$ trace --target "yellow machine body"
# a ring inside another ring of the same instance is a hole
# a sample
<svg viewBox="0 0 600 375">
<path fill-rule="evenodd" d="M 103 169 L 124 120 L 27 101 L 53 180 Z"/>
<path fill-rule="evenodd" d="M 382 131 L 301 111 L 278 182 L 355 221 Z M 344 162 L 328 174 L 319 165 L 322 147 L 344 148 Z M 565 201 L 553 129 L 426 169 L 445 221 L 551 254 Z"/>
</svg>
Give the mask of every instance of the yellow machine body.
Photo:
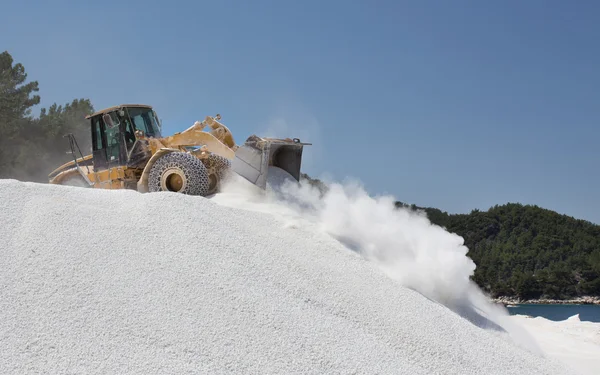
<svg viewBox="0 0 600 375">
<path fill-rule="evenodd" d="M 90 122 L 92 141 L 92 153 L 84 156 L 80 150 L 80 157 L 76 157 L 76 140 L 69 135 L 73 160 L 60 166 L 49 174 L 49 182 L 53 184 L 64 184 L 106 189 L 132 189 L 142 192 L 167 190 L 192 194 L 205 195 L 217 192 L 223 173 L 227 170 L 231 170 L 264 189 L 269 166 L 277 166 L 287 171 L 294 179 L 299 180 L 303 143 L 296 139 L 284 139 L 262 138 L 253 135 L 241 146 L 237 145 L 230 130 L 220 122 L 220 115 L 208 116 L 201 122 L 197 121 L 185 130 L 166 137 L 162 137 L 160 122 L 151 106 L 140 104 L 124 104 L 99 111 L 86 117 Z M 176 155 L 165 156 L 173 153 L 180 153 Z"/>
</svg>

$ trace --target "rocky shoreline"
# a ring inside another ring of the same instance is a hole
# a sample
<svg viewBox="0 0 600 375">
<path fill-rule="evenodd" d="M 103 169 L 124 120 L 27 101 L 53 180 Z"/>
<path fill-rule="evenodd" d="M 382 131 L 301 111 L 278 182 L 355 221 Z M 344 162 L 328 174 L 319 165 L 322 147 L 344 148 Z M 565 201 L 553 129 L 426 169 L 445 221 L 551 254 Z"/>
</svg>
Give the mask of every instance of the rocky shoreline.
<svg viewBox="0 0 600 375">
<path fill-rule="evenodd" d="M 577 304 L 596 305 L 600 305 L 600 297 L 594 296 L 586 296 L 578 297 L 570 299 L 559 300 L 553 299 L 534 299 L 526 300 L 520 299 L 516 297 L 498 297 L 491 300 L 495 303 L 505 305 L 505 306 L 521 304 Z"/>
</svg>

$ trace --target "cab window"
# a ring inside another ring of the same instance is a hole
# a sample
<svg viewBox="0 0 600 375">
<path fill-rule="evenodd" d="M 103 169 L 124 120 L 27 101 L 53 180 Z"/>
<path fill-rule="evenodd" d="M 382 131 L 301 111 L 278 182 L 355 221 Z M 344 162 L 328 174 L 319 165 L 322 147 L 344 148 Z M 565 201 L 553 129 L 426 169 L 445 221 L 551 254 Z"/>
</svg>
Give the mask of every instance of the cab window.
<svg viewBox="0 0 600 375">
<path fill-rule="evenodd" d="M 107 114 L 106 115 L 95 117 L 92 121 L 93 133 L 92 131 L 93 143 L 93 151 L 105 150 L 103 153 L 107 161 L 118 161 L 119 159 L 120 132 L 118 119 L 116 122 L 114 117 Z"/>
<path fill-rule="evenodd" d="M 158 127 L 158 123 L 153 111 L 149 108 L 140 108 L 134 107 L 127 109 L 134 126 L 137 130 L 141 130 L 145 135 L 152 137 L 159 137 L 160 135 Z"/>
</svg>

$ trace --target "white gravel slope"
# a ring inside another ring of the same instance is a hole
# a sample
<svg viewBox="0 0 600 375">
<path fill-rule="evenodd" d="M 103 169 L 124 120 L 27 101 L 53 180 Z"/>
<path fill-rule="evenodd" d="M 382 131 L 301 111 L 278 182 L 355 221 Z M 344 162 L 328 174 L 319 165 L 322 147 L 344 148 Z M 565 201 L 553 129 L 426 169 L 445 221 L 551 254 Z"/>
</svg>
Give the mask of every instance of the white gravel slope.
<svg viewBox="0 0 600 375">
<path fill-rule="evenodd" d="M 512 320 L 521 324 L 531 334 L 537 339 L 542 350 L 550 356 L 558 358 L 584 375 L 596 375 L 600 373 L 600 323 L 596 323 L 587 321 L 581 321 L 578 314 L 563 321 L 553 321 L 540 317 L 531 317 L 524 315 L 511 316 Z"/>
<path fill-rule="evenodd" d="M 169 194 L 141 194 L 129 191 L 103 191 L 0 180 L 0 374 L 50 373 L 232 373 L 455 374 L 568 374 L 558 363 L 530 354 L 497 334 L 480 329 L 453 312 L 392 281 L 377 268 L 326 235 L 304 227 L 286 227 L 267 214 L 224 207 L 204 198 Z"/>
</svg>

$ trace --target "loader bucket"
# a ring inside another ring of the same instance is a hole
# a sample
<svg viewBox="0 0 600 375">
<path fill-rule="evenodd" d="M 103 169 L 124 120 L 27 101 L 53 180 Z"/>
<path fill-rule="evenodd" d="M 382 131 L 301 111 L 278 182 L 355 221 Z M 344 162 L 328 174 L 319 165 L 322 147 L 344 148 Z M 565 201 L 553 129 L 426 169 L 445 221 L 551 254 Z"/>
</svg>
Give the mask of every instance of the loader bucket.
<svg viewBox="0 0 600 375">
<path fill-rule="evenodd" d="M 283 139 L 261 138 L 254 135 L 247 139 L 245 143 L 236 150 L 235 156 L 231 164 L 232 170 L 250 182 L 262 189 L 266 189 L 268 171 L 270 166 L 281 168 L 298 181 L 300 180 L 300 174 L 303 146 L 310 143 L 302 143 L 297 139 Z"/>
</svg>

